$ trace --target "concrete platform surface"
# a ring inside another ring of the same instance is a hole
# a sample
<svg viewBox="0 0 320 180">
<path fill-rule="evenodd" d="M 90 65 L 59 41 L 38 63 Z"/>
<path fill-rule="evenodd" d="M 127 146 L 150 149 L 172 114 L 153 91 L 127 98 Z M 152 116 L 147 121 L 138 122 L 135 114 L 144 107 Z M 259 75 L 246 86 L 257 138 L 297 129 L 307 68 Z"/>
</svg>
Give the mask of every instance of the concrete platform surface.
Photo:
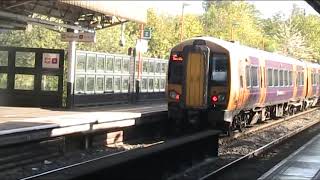
<svg viewBox="0 0 320 180">
<path fill-rule="evenodd" d="M 259 180 L 273 180 L 278 179 L 276 180 L 288 179 L 307 180 L 316 179 L 320 179 L 320 133 L 303 146 L 293 153 L 288 157 L 282 161 L 259 178 Z"/>
<path fill-rule="evenodd" d="M 8 135 L 16 133 L 24 133 L 32 131 L 47 130 L 51 130 L 47 134 L 52 137 L 71 133 L 110 128 L 131 126 L 135 124 L 137 119 L 139 119 L 142 115 L 155 112 L 167 111 L 167 105 L 163 103 L 155 103 L 153 104 L 120 105 L 99 107 L 78 108 L 70 110 L 62 109 L 47 109 L 23 107 L 8 107 L 0 106 L 0 136 Z M 1 138 L 0 140 L 0 146 L 1 144 Z"/>
</svg>

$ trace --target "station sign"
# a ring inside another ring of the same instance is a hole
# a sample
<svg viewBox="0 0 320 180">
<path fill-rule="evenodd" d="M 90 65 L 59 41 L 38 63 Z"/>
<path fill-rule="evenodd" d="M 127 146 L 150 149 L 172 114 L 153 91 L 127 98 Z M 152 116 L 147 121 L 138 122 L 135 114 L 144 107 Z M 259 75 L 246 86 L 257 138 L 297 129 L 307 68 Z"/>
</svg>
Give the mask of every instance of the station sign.
<svg viewBox="0 0 320 180">
<path fill-rule="evenodd" d="M 142 52 L 143 53 L 147 52 L 148 48 L 148 41 L 144 39 L 137 39 L 136 45 L 136 49 L 138 52 Z"/>
<path fill-rule="evenodd" d="M 59 62 L 60 54 L 56 53 L 43 53 L 42 56 L 43 54 L 42 63 L 42 68 L 48 68 L 55 69 L 59 69 Z"/>
<path fill-rule="evenodd" d="M 151 38 L 151 30 L 149 29 L 144 29 L 143 35 L 143 39 L 145 39 L 150 40 Z"/>
<path fill-rule="evenodd" d="M 96 34 L 94 33 L 83 32 L 79 33 L 67 32 L 63 32 L 65 33 L 61 33 L 61 40 L 65 42 L 75 41 L 78 42 L 96 42 Z"/>
</svg>

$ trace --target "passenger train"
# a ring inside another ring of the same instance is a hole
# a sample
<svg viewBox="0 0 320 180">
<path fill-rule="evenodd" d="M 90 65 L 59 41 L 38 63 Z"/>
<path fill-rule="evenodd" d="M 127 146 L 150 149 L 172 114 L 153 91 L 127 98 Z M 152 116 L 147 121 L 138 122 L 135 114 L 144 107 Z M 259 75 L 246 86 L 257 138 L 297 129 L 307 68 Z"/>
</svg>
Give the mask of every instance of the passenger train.
<svg viewBox="0 0 320 180">
<path fill-rule="evenodd" d="M 294 114 L 297 112 L 316 105 L 320 94 L 320 65 L 252 48 L 235 43 L 211 37 L 197 37 L 184 41 L 172 48 L 169 62 L 167 87 L 168 111 L 169 121 L 175 123 L 176 128 L 186 125 L 199 126 L 212 126 L 223 130 L 228 133 L 232 132 L 235 130 L 241 130 L 245 127 L 267 119 L 281 117 Z"/>
</svg>

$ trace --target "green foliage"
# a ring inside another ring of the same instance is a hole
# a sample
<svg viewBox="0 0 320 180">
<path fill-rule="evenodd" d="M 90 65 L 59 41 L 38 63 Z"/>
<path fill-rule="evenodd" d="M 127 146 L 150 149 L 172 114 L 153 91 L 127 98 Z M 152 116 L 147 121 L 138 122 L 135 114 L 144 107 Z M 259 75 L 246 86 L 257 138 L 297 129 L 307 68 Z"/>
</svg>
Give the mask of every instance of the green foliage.
<svg viewBox="0 0 320 180">
<path fill-rule="evenodd" d="M 204 12 L 203 18 L 204 30 L 207 35 L 216 37 L 227 40 L 232 40 L 232 35 L 234 36 L 233 40 L 240 41 L 241 44 L 245 44 L 254 47 L 261 47 L 263 38 L 263 31 L 259 28 L 258 13 L 254 6 L 242 1 L 224 1 L 222 2 L 212 2 L 211 5 L 205 13 Z"/>
<path fill-rule="evenodd" d="M 306 16 L 304 10 L 295 6 L 288 21 L 282 14 L 277 14 L 268 19 L 261 19 L 258 12 L 253 5 L 244 1 L 206 1 L 202 2 L 205 10 L 204 14 L 200 16 L 185 14 L 183 20 L 183 39 L 187 39 L 195 36 L 204 35 L 212 36 L 226 40 L 234 40 L 238 41 L 242 44 L 272 52 L 281 52 L 285 54 L 299 58 L 312 59 L 320 59 L 320 20 L 319 16 L 311 15 Z M 151 9 L 148 12 L 148 22 L 144 27 L 152 29 L 152 34 L 151 39 L 148 44 L 149 51 L 143 56 L 167 58 L 171 48 L 180 42 L 181 26 L 181 15 L 176 16 L 161 14 L 157 14 L 155 10 Z M 140 35 L 139 24 L 133 22 L 125 23 L 125 44 L 122 48 L 119 44 L 121 33 L 121 26 L 115 26 L 105 29 L 97 31 L 97 43 L 77 43 L 77 49 L 92 51 L 126 54 L 129 47 L 134 47 Z M 59 33 L 44 28 L 40 26 L 34 25 L 30 31 L 10 31 L 6 33 L 0 33 L 0 46 L 11 46 L 34 47 L 66 49 L 68 45 L 66 42 L 61 42 Z"/>
</svg>

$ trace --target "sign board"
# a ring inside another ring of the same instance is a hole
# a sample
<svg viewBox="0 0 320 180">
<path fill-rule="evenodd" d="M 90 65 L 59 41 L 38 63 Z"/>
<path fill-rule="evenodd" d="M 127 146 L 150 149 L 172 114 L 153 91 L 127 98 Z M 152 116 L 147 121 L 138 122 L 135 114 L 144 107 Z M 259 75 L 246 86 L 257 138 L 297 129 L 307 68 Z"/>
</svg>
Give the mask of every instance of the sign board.
<svg viewBox="0 0 320 180">
<path fill-rule="evenodd" d="M 148 48 L 148 41 L 144 39 L 137 39 L 136 46 L 136 50 L 143 53 L 147 52 Z"/>
<path fill-rule="evenodd" d="M 94 33 L 83 32 L 81 33 L 65 32 L 63 33 L 61 33 L 61 40 L 65 42 L 73 41 L 82 42 L 96 42 L 96 34 Z"/>
<path fill-rule="evenodd" d="M 147 39 L 150 40 L 151 38 L 151 30 L 149 29 L 144 29 L 143 35 L 143 39 Z"/>
<path fill-rule="evenodd" d="M 55 69 L 59 69 L 59 62 L 60 54 L 54 53 L 43 53 L 42 64 L 42 68 L 48 68 Z"/>
</svg>

